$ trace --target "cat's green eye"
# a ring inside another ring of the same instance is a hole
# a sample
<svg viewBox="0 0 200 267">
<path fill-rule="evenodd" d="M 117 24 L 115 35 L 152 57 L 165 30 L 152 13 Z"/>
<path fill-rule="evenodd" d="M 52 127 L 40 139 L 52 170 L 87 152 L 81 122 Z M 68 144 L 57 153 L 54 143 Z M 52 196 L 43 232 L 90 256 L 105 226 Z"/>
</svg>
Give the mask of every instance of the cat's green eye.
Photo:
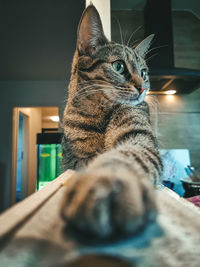
<svg viewBox="0 0 200 267">
<path fill-rule="evenodd" d="M 145 82 L 146 78 L 147 80 L 147 70 L 146 69 L 142 69 L 141 72 L 141 76 Z"/>
<path fill-rule="evenodd" d="M 117 73 L 122 74 L 123 74 L 123 73 L 125 69 L 125 65 L 123 61 L 118 60 L 112 63 L 113 70 L 114 69 Z"/>
</svg>

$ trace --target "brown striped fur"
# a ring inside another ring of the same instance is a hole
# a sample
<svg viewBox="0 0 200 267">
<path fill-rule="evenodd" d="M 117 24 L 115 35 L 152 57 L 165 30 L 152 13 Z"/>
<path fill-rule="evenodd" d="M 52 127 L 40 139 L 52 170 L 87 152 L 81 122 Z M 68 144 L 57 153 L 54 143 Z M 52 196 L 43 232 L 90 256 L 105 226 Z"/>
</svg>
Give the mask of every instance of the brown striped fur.
<svg viewBox="0 0 200 267">
<path fill-rule="evenodd" d="M 78 33 L 77 48 L 74 56 L 67 104 L 63 116 L 63 127 L 64 131 L 63 146 L 63 161 L 65 169 L 77 169 L 77 174 L 69 183 L 62 207 L 62 216 L 69 224 L 87 234 L 91 234 L 100 238 L 108 238 L 114 235 L 125 235 L 134 233 L 142 228 L 148 220 L 155 218 L 156 210 L 153 186 L 159 179 L 162 169 L 162 163 L 158 152 L 157 143 L 150 122 L 148 105 L 144 101 L 145 96 L 150 87 L 148 74 L 146 80 L 141 74 L 142 69 L 148 70 L 144 59 L 153 36 L 148 37 L 134 49 L 124 45 L 108 42 L 104 35 L 99 15 L 94 6 L 90 5 L 84 12 L 79 25 Z M 125 63 L 125 70 L 121 75 L 113 69 L 112 63 L 119 59 Z M 142 87 L 143 91 L 139 92 Z"/>
</svg>

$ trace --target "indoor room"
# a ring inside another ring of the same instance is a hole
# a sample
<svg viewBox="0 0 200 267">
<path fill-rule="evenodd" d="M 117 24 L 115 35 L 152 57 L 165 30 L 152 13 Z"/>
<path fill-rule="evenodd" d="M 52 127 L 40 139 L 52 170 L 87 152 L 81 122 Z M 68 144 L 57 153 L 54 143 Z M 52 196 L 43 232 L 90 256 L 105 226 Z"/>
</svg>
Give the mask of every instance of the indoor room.
<svg viewBox="0 0 200 267">
<path fill-rule="evenodd" d="M 0 133 L 0 266 L 70 266 L 119 266 L 152 267 L 171 266 L 199 266 L 200 232 L 200 1 L 196 0 L 78 0 L 74 1 L 58 0 L 32 0 L 28 1 L 0 0 L 0 111 L 2 115 L 2 125 Z"/>
</svg>

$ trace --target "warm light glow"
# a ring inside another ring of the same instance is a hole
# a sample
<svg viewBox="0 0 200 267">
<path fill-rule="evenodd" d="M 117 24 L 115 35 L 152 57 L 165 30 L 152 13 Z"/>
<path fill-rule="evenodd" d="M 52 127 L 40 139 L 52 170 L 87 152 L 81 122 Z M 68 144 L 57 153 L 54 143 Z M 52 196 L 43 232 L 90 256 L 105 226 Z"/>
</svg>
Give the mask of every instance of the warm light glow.
<svg viewBox="0 0 200 267">
<path fill-rule="evenodd" d="M 59 116 L 51 116 L 50 119 L 55 122 L 59 122 Z"/>
<path fill-rule="evenodd" d="M 166 95 L 166 97 L 167 101 L 172 102 L 175 100 L 175 96 L 173 95 Z"/>
<path fill-rule="evenodd" d="M 171 95 L 175 94 L 176 92 L 176 90 L 167 90 L 169 91 L 165 91 L 164 94 Z"/>
</svg>

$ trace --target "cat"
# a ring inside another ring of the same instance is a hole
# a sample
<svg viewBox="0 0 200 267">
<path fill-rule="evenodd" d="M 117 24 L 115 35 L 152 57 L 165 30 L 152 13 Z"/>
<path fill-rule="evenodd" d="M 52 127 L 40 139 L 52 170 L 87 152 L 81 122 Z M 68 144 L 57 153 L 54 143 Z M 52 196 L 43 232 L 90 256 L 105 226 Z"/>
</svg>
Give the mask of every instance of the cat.
<svg viewBox="0 0 200 267">
<path fill-rule="evenodd" d="M 150 87 L 148 72 L 148 68 L 145 62 L 145 56 L 151 44 L 154 35 L 149 36 L 134 48 L 108 41 L 104 34 L 99 13 L 93 5 L 89 5 L 83 13 L 78 27 L 77 46 L 73 60 L 71 77 L 69 87 L 67 104 L 63 116 L 63 124 L 64 136 L 62 141 L 63 153 L 63 164 L 65 169 L 75 169 L 76 173 L 68 183 L 61 210 L 61 214 L 64 220 L 80 232 L 93 236 L 97 239 L 108 239 L 114 236 L 125 236 L 134 234 L 144 228 L 148 221 L 155 220 L 157 212 L 155 199 L 154 186 L 159 180 L 162 170 L 162 162 L 158 150 L 158 145 L 151 126 L 148 106 L 144 99 Z"/>
</svg>

